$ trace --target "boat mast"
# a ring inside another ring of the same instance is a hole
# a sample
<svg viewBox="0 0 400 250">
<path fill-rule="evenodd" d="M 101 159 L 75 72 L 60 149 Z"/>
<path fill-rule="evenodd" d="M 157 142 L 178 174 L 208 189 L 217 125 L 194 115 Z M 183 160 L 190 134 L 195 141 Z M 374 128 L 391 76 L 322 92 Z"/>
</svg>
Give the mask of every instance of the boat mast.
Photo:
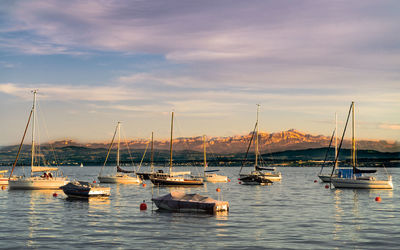
<svg viewBox="0 0 400 250">
<path fill-rule="evenodd" d="M 172 140 L 173 136 L 173 124 L 174 116 L 174 112 L 172 112 L 171 125 L 171 129 L 170 144 L 170 162 L 169 171 L 171 175 L 172 172 L 172 158 L 173 142 Z"/>
<path fill-rule="evenodd" d="M 154 167 L 153 162 L 154 158 L 153 143 L 153 133 L 152 131 L 151 140 L 151 166 L 150 164 L 151 168 L 151 172 L 154 172 Z"/>
<path fill-rule="evenodd" d="M 35 119 L 35 115 L 36 99 L 37 90 L 33 90 L 33 98 L 32 115 L 32 137 L 31 154 L 31 177 L 33 173 L 33 169 L 35 157 L 35 123 L 36 123 Z"/>
<path fill-rule="evenodd" d="M 207 136 L 203 135 L 203 141 L 204 157 L 204 177 L 205 175 L 205 171 L 207 167 L 206 154 L 206 137 Z"/>
<path fill-rule="evenodd" d="M 336 159 L 337 155 L 337 130 L 338 132 L 337 127 L 337 114 L 335 111 L 335 159 Z M 335 166 L 334 166 L 336 169 L 337 165 L 337 161 L 335 160 Z"/>
<path fill-rule="evenodd" d="M 353 172 L 353 174 L 356 167 L 356 150 L 355 133 L 355 105 L 353 101 L 352 103 L 352 158 Z"/>
<path fill-rule="evenodd" d="M 258 124 L 259 114 L 259 110 L 260 106 L 261 105 L 257 104 L 257 115 L 256 126 L 256 130 L 255 147 L 255 170 L 257 170 L 258 162 L 258 140 L 259 128 Z"/>
<path fill-rule="evenodd" d="M 117 151 L 117 167 L 120 166 L 120 123 L 119 121 L 117 125 L 118 135 Z"/>
</svg>

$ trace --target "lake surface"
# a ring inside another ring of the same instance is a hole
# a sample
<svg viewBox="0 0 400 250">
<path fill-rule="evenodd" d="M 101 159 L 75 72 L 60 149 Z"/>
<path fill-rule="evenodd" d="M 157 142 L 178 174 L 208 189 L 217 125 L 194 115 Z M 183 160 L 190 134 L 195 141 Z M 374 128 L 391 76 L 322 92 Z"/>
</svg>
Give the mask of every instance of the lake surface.
<svg viewBox="0 0 400 250">
<path fill-rule="evenodd" d="M 57 191 L 58 196 L 53 198 L 54 191 L 36 191 L 0 190 L 0 248 L 13 249 L 29 248 L 40 249 L 108 248 L 119 249 L 189 249 L 220 249 L 224 248 L 247 249 L 261 248 L 312 249 L 400 249 L 400 168 L 390 168 L 386 170 L 393 176 L 395 190 L 378 190 L 326 189 L 324 183 L 313 183 L 320 168 L 279 168 L 283 177 L 282 181 L 269 186 L 245 186 L 237 183 L 238 167 L 222 168 L 224 174 L 230 176 L 231 182 L 220 184 L 207 183 L 204 187 L 179 189 L 189 193 L 198 193 L 217 198 L 216 187 L 221 188 L 222 199 L 230 202 L 230 210 L 228 214 L 212 215 L 197 213 L 174 213 L 157 211 L 150 201 L 151 197 L 167 194 L 172 188 L 154 188 L 148 180 L 146 186 L 106 184 L 112 187 L 110 199 L 95 199 L 87 201 L 68 201 L 62 191 Z M 93 181 L 98 175 L 100 167 L 62 167 L 63 172 L 71 179 Z M 193 174 L 202 170 L 199 168 L 191 168 L 177 167 L 174 171 L 191 170 Z M 139 211 L 139 204 L 145 199 L 149 210 Z M 378 195 L 383 199 L 380 203 L 374 201 Z M 245 173 L 252 168 L 245 168 Z"/>
</svg>

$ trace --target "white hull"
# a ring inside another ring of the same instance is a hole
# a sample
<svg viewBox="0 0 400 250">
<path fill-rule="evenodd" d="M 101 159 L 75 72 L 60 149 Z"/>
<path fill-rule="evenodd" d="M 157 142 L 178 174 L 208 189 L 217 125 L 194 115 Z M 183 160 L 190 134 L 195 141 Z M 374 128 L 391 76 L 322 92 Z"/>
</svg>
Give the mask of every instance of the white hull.
<svg viewBox="0 0 400 250">
<path fill-rule="evenodd" d="M 372 177 L 368 178 L 363 177 L 354 179 L 350 178 L 339 178 L 335 177 L 337 178 L 331 178 L 331 181 L 335 188 L 346 188 L 367 189 L 393 189 L 393 185 L 391 177 L 390 176 L 388 180 L 376 180 L 376 179 Z"/>
<path fill-rule="evenodd" d="M 18 190 L 16 189 L 25 190 L 30 190 L 49 189 L 58 189 L 62 186 L 68 183 L 67 179 L 62 177 L 57 177 L 46 179 L 47 178 L 37 177 L 30 177 L 28 178 L 21 178 L 9 181 L 9 188 L 11 189 Z"/>
<path fill-rule="evenodd" d="M 7 177 L 0 177 L 0 185 L 8 185 L 9 183 L 9 181 Z M 12 177 L 11 180 L 16 180 L 16 178 L 14 177 Z"/>
<path fill-rule="evenodd" d="M 203 178 L 205 182 L 228 182 L 228 178 L 229 177 L 220 175 L 214 174 L 206 174 Z"/>
<path fill-rule="evenodd" d="M 322 182 L 331 182 L 331 175 L 320 175 L 318 176 Z M 337 177 L 337 175 L 333 175 L 332 177 Z"/>
<path fill-rule="evenodd" d="M 117 175 L 113 176 L 98 176 L 100 183 L 112 183 L 129 184 L 141 184 L 142 182 L 142 180 L 137 176 L 121 175 Z"/>
</svg>

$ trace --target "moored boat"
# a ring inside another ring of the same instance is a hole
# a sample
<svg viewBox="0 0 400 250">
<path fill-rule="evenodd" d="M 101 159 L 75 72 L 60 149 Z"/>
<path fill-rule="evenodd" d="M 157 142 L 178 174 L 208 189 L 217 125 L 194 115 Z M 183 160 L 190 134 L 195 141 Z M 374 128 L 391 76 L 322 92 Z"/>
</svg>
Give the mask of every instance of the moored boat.
<svg viewBox="0 0 400 250">
<path fill-rule="evenodd" d="M 37 89 L 33 91 L 33 103 L 29 118 L 25 129 L 24 134 L 19 147 L 16 158 L 13 165 L 9 179 L 9 189 L 23 189 L 27 190 L 46 189 L 57 189 L 68 182 L 66 178 L 60 175 L 58 168 L 54 167 L 46 166 L 39 166 L 35 148 L 36 144 L 35 140 L 36 106 L 36 99 Z M 31 169 L 29 177 L 23 176 L 16 177 L 12 176 L 14 170 L 19 157 L 26 133 L 31 120 L 32 120 L 32 133 L 31 156 Z M 34 175 L 38 173 L 42 173 L 42 175 Z"/>
<path fill-rule="evenodd" d="M 258 127 L 259 119 L 258 120 L 259 113 L 259 109 L 260 105 L 257 104 L 257 118 L 255 127 L 246 153 L 246 157 L 252 143 L 253 137 L 255 137 L 255 158 L 254 171 L 249 172 L 251 173 L 243 174 L 241 173 L 243 166 L 243 164 L 239 172 L 239 180 L 242 184 L 247 185 L 270 185 L 274 182 L 281 181 L 282 176 L 280 172 L 276 172 L 274 168 L 268 168 L 260 167 L 258 164 L 259 150 L 258 146 L 259 126 Z M 263 172 L 265 171 L 273 171 L 271 172 Z"/>
<path fill-rule="evenodd" d="M 214 183 L 219 182 L 228 182 L 228 178 L 227 176 L 219 175 L 216 173 L 214 173 L 220 171 L 218 170 L 206 170 L 208 166 L 206 158 L 206 139 L 204 135 L 203 137 L 203 145 L 204 157 L 203 155 L 204 161 L 204 171 L 203 180 L 206 182 L 210 182 Z"/>
<path fill-rule="evenodd" d="M 98 185 L 87 182 L 81 181 L 74 181 L 60 187 L 67 196 L 71 198 L 79 198 L 100 197 L 106 197 L 110 196 L 110 187 L 102 187 Z"/>
<path fill-rule="evenodd" d="M 14 180 L 17 178 L 15 177 L 6 177 L 5 174 L 9 171 L 7 170 L 1 170 L 0 173 L 0 186 L 4 185 L 8 185 L 9 183 L 9 179 Z"/>
<path fill-rule="evenodd" d="M 199 212 L 216 213 L 222 211 L 229 211 L 229 202 L 225 201 L 220 201 L 204 196 L 197 194 L 186 194 L 182 192 L 178 192 L 174 191 L 166 195 L 151 199 L 156 205 L 159 209 L 180 212 L 190 211 Z"/>
<path fill-rule="evenodd" d="M 150 178 L 151 182 L 155 185 L 168 186 L 174 186 L 178 185 L 183 186 L 193 186 L 204 185 L 203 180 L 203 179 L 199 177 L 188 176 L 189 174 L 190 176 L 190 171 L 184 172 L 174 172 L 172 171 L 173 163 L 172 159 L 173 145 L 173 128 L 174 112 L 172 112 L 171 125 L 170 149 L 170 154 L 169 173 L 162 174 L 158 175 L 151 175 Z M 188 177 L 184 177 L 184 175 L 187 175 Z"/>
<path fill-rule="evenodd" d="M 367 174 L 371 174 L 376 172 L 376 170 L 366 170 L 357 168 L 356 153 L 355 127 L 355 105 L 353 101 L 351 104 L 342 138 L 340 144 L 338 153 L 335 160 L 335 166 L 337 161 L 346 130 L 347 125 L 351 114 L 352 114 L 352 169 L 338 169 L 338 177 L 331 177 L 331 182 L 335 188 L 343 188 L 366 189 L 393 189 L 392 177 L 389 175 L 387 176 L 387 180 L 378 180 L 377 176 L 365 175 Z"/>
<path fill-rule="evenodd" d="M 131 184 L 138 184 L 142 183 L 142 179 L 137 175 L 136 176 L 136 171 L 126 170 L 121 168 L 120 165 L 120 122 L 118 122 L 115 130 L 114 135 L 110 144 L 106 158 L 104 163 L 100 171 L 98 178 L 101 184 L 102 183 L 110 183 Z M 117 152 L 116 163 L 116 174 L 103 175 L 103 169 L 106 164 L 116 136 L 117 132 L 118 132 Z"/>
</svg>

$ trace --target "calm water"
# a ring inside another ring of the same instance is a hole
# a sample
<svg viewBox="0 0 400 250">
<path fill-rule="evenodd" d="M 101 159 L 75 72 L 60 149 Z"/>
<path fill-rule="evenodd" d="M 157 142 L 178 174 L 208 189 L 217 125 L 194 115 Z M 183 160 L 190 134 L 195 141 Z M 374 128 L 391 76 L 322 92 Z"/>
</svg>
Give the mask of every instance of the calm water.
<svg viewBox="0 0 400 250">
<path fill-rule="evenodd" d="M 247 186 L 239 185 L 237 179 L 238 168 L 224 168 L 223 172 L 231 178 L 231 183 L 217 184 L 208 183 L 202 188 L 183 188 L 188 193 L 200 193 L 217 198 L 216 188 L 221 187 L 223 199 L 229 201 L 231 210 L 229 214 L 215 215 L 183 213 L 157 212 L 150 202 L 153 192 L 155 196 L 169 193 L 169 188 L 153 188 L 149 181 L 146 187 L 133 185 L 112 185 L 112 196 L 107 200 L 69 201 L 62 192 L 58 191 L 58 197 L 52 197 L 53 191 L 18 191 L 0 190 L 0 248 L 14 249 L 27 248 L 47 249 L 100 248 L 139 249 L 152 248 L 180 249 L 231 248 L 239 249 L 268 248 L 319 249 L 377 249 L 400 249 L 400 221 L 399 217 L 400 205 L 400 168 L 387 170 L 393 175 L 395 187 L 393 191 L 387 190 L 345 190 L 325 189 L 325 184 L 315 183 L 317 168 L 280 168 L 284 180 L 271 186 Z M 62 171 L 72 179 L 93 181 L 99 172 L 100 167 L 64 167 Z M 147 202 L 149 210 L 142 212 L 138 207 L 144 198 Z M 375 196 L 381 196 L 382 202 L 375 202 Z M 188 168 L 176 168 L 176 171 L 183 170 Z M 192 172 L 200 171 L 192 168 Z"/>
</svg>

